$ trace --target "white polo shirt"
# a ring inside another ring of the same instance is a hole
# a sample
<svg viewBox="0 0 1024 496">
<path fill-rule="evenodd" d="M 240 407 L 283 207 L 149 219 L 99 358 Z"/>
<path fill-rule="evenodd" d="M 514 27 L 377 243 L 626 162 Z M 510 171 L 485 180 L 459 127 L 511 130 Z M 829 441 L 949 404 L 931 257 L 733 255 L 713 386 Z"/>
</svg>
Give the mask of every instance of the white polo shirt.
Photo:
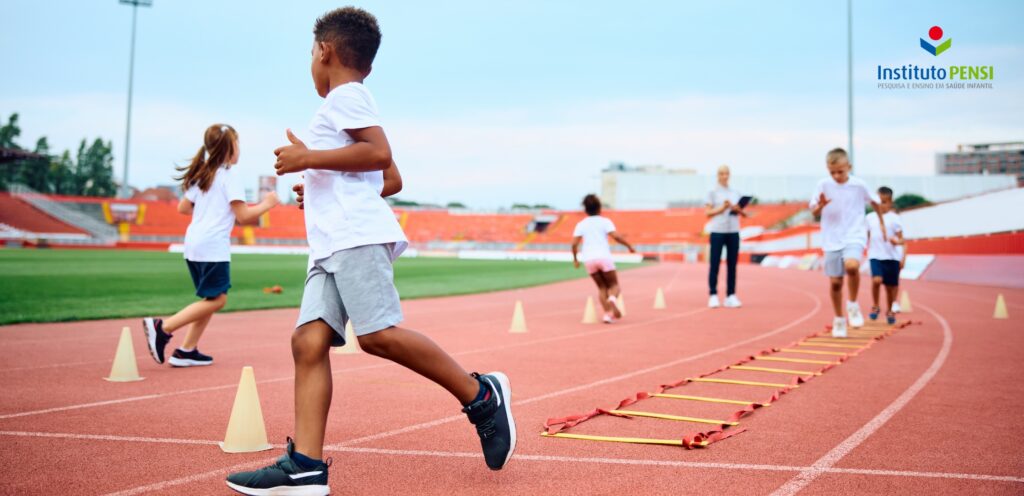
<svg viewBox="0 0 1024 496">
<path fill-rule="evenodd" d="M 192 219 L 186 231 L 184 243 L 184 258 L 191 261 L 202 262 L 230 262 L 230 235 L 236 219 L 230 203 L 234 201 L 245 201 L 244 188 L 238 178 L 226 167 L 222 166 L 216 172 L 210 188 L 204 193 L 196 184 L 188 188 L 185 193 L 186 199 L 193 203 Z"/>
<path fill-rule="evenodd" d="M 310 267 L 316 261 L 329 257 L 337 251 L 362 246 L 378 244 L 390 245 L 392 262 L 404 251 L 408 242 L 391 208 L 381 196 L 383 185 L 383 171 L 343 172 L 324 170 L 306 170 L 304 174 L 304 207 L 307 236 L 310 249 Z M 366 128 L 380 125 L 376 103 L 368 89 L 360 83 L 352 82 L 332 89 L 312 119 L 304 141 L 310 150 L 322 150 L 343 148 L 356 142 L 345 130 Z"/>
<path fill-rule="evenodd" d="M 726 210 L 712 217 L 707 225 L 707 231 L 711 233 L 738 233 L 740 230 L 740 224 L 739 215 L 732 215 L 731 210 L 726 208 Z M 736 191 L 730 188 L 724 187 L 719 184 L 716 188 L 710 191 L 707 198 L 707 204 L 714 208 L 722 206 L 727 199 L 733 206 L 737 206 L 741 197 Z"/>
<path fill-rule="evenodd" d="M 864 221 L 865 210 L 871 201 L 879 202 L 877 195 L 870 191 L 865 182 L 850 174 L 847 182 L 840 184 L 830 177 L 819 182 L 809 203 L 810 208 L 814 209 L 818 205 L 819 196 L 823 193 L 830 202 L 823 209 L 821 215 L 821 241 L 823 251 L 839 251 L 850 245 L 857 245 L 864 249 L 867 243 L 867 233 Z"/>
</svg>

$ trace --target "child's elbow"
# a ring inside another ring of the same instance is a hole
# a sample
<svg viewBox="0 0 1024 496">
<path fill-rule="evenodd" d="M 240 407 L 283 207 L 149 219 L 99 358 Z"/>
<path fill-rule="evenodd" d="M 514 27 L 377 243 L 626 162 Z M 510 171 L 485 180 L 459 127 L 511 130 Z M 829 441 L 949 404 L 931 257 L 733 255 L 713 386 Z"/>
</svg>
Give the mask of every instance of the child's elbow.
<svg viewBox="0 0 1024 496">
<path fill-rule="evenodd" d="M 389 148 L 385 147 L 381 147 L 381 149 L 376 150 L 372 156 L 371 161 L 375 167 L 374 168 L 382 171 L 388 169 L 392 163 L 392 154 Z"/>
</svg>

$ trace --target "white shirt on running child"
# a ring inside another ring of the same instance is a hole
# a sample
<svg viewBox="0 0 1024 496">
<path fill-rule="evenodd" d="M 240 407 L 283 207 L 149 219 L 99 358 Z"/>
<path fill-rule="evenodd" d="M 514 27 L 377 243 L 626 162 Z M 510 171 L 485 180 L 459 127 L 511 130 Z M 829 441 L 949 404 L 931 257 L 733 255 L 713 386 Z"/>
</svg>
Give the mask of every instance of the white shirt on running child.
<svg viewBox="0 0 1024 496">
<path fill-rule="evenodd" d="M 830 202 L 822 209 L 820 226 L 821 230 L 821 242 L 823 251 L 839 251 L 850 245 L 858 245 L 863 248 L 867 243 L 867 235 L 864 220 L 865 211 L 870 202 L 879 202 L 877 195 L 869 190 L 865 182 L 850 174 L 847 182 L 840 184 L 830 177 L 824 179 L 819 182 L 809 204 L 812 209 L 818 205 L 819 196 L 823 193 Z"/>
<path fill-rule="evenodd" d="M 879 260 L 901 260 L 900 247 L 891 243 L 903 229 L 899 215 L 891 211 L 883 215 L 885 223 L 887 236 L 889 241 L 883 241 L 878 217 L 876 213 L 872 212 L 866 215 L 865 219 L 869 235 L 868 258 Z"/>
<path fill-rule="evenodd" d="M 228 167 L 222 166 L 216 172 L 210 187 L 205 193 L 196 185 L 189 186 L 184 195 L 193 205 L 192 219 L 187 229 L 184 244 L 184 258 L 191 261 L 202 262 L 230 262 L 230 234 L 236 219 L 230 204 L 233 201 L 245 201 L 244 187 Z"/>
<path fill-rule="evenodd" d="M 606 259 L 611 259 L 611 252 L 608 240 L 608 233 L 616 231 L 613 223 L 610 219 L 600 216 L 588 216 L 576 225 L 574 231 L 574 237 L 582 237 L 582 243 L 581 258 L 584 262 L 593 260 Z"/>
<path fill-rule="evenodd" d="M 707 231 L 711 233 L 738 233 L 740 229 L 739 215 L 732 215 L 731 209 L 727 209 L 721 213 L 712 217 L 707 225 Z M 720 207 L 727 199 L 733 206 L 737 206 L 741 197 L 736 191 L 728 187 L 724 187 L 719 184 L 715 189 L 709 192 L 707 200 L 707 204 L 715 208 Z"/>
<path fill-rule="evenodd" d="M 408 243 L 395 215 L 386 201 L 380 196 L 383 188 L 383 171 L 345 172 L 312 169 L 304 171 L 304 207 L 307 236 L 310 249 L 309 265 L 342 250 L 362 246 L 380 244 L 390 245 L 392 262 L 404 251 Z M 343 148 L 356 142 L 345 130 L 356 130 L 380 125 L 376 103 L 368 89 L 360 83 L 352 82 L 337 87 L 330 91 L 311 121 L 305 141 L 310 150 L 322 150 Z"/>
</svg>

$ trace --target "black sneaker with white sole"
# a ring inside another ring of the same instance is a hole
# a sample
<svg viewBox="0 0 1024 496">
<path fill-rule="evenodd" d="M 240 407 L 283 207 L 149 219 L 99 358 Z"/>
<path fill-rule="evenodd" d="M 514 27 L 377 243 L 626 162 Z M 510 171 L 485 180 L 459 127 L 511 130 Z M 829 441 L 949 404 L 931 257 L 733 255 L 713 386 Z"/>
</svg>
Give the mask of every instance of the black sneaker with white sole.
<svg viewBox="0 0 1024 496">
<path fill-rule="evenodd" d="M 330 460 L 326 463 L 321 462 L 318 466 L 311 468 L 301 468 L 292 457 L 294 446 L 292 439 L 288 438 L 286 454 L 282 456 L 273 464 L 255 471 L 234 473 L 229 475 L 226 480 L 226 484 L 231 488 L 240 493 L 253 496 L 325 496 L 330 494 L 328 471 Z"/>
<path fill-rule="evenodd" d="M 146 338 L 146 342 L 151 355 L 158 364 L 164 364 L 165 349 L 172 336 L 162 330 L 162 319 L 156 318 L 148 317 L 143 319 L 143 327 Z"/>
<path fill-rule="evenodd" d="M 173 367 L 183 367 L 206 366 L 213 364 L 213 358 L 200 352 L 196 349 L 187 352 L 180 349 L 175 349 L 168 361 Z"/>
<path fill-rule="evenodd" d="M 476 401 L 464 407 L 463 411 L 475 426 L 481 440 L 481 444 L 487 466 L 493 470 L 501 470 L 511 457 L 516 447 L 516 429 L 511 410 L 511 390 L 507 376 L 499 371 L 483 375 L 475 373 L 471 374 L 488 389 L 488 393 L 482 400 Z"/>
</svg>

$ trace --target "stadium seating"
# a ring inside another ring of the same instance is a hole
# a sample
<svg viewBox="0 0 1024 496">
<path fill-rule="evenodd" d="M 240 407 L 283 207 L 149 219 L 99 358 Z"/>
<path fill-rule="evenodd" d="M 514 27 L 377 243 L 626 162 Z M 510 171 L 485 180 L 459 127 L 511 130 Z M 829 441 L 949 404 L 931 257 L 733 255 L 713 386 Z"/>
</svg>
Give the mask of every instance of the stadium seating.
<svg viewBox="0 0 1024 496">
<path fill-rule="evenodd" d="M 27 203 L 5 192 L 0 192 L 0 223 L 4 224 L 20 231 L 43 234 L 48 233 L 75 234 L 85 234 L 85 232 L 62 222 L 46 214 Z"/>
</svg>

